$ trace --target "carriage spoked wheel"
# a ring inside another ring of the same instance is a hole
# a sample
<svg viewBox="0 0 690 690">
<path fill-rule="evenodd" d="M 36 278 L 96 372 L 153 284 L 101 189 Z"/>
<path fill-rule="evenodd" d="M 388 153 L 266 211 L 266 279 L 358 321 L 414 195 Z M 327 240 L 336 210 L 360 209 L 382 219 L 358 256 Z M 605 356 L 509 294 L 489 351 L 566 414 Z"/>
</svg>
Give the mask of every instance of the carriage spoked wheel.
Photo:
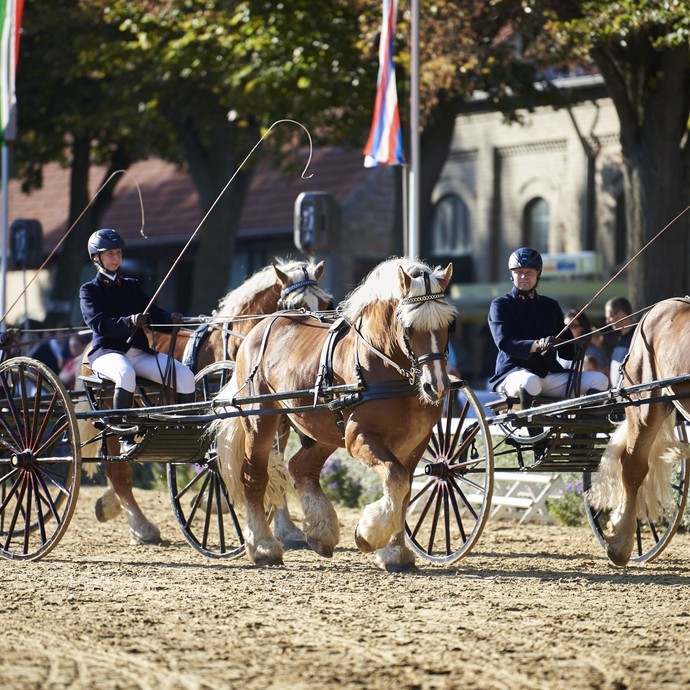
<svg viewBox="0 0 690 690">
<path fill-rule="evenodd" d="M 650 562 L 659 556 L 665 549 L 681 523 L 687 500 L 688 490 L 688 458 L 684 457 L 675 463 L 671 483 L 671 489 L 674 503 L 671 509 L 661 518 L 655 521 L 638 518 L 633 553 L 629 562 L 641 563 Z M 607 548 L 603 535 L 609 520 L 609 511 L 594 509 L 586 500 L 586 493 L 592 485 L 593 474 L 585 471 L 583 478 L 583 490 L 585 511 L 589 524 L 602 548 Z M 689 442 L 685 422 L 679 418 L 675 428 L 678 439 L 685 443 Z"/>
<path fill-rule="evenodd" d="M 493 488 L 493 450 L 489 428 L 482 407 L 470 388 L 464 384 L 460 389 L 450 391 L 447 397 L 444 412 L 433 433 L 427 450 L 419 462 L 413 478 L 411 497 L 406 516 L 406 534 L 408 546 L 422 558 L 437 564 L 451 563 L 467 555 L 478 540 L 489 515 Z"/>
<path fill-rule="evenodd" d="M 193 548 L 207 557 L 233 559 L 245 554 L 244 540 L 241 529 L 241 516 L 230 501 L 225 485 L 217 467 L 217 454 L 216 445 L 213 441 L 206 451 L 203 461 L 194 464 L 173 462 L 167 465 L 167 482 L 174 514 L 186 540 Z M 222 361 L 207 366 L 196 375 L 198 401 L 212 399 L 231 378 L 235 367 L 234 362 Z"/>
<path fill-rule="evenodd" d="M 0 363 L 0 557 L 16 560 L 37 560 L 49 553 L 57 544 L 66 530 L 75 508 L 81 479 L 81 449 L 76 418 L 69 394 L 54 372 L 41 362 L 27 357 L 16 357 Z"/>
</svg>

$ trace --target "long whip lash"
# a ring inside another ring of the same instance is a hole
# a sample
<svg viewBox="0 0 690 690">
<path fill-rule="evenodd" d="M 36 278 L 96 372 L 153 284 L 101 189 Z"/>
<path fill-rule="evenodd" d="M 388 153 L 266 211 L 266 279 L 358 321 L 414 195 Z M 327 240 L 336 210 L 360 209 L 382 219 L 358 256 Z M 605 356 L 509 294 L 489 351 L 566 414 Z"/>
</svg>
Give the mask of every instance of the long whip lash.
<svg viewBox="0 0 690 690">
<path fill-rule="evenodd" d="M 147 306 L 145 312 L 150 309 L 164 285 L 181 259 L 191 243 L 198 233 L 201 227 L 242 168 L 249 159 L 275 126 L 281 123 L 287 123 L 296 124 L 304 130 L 309 140 L 309 156 L 306 164 L 301 176 L 302 179 L 310 179 L 314 174 L 305 175 L 310 164 L 313 150 L 312 138 L 307 128 L 298 121 L 290 119 L 281 119 L 274 122 L 259 139 L 241 163 L 218 195 L 189 238 L 158 287 Z"/>
</svg>

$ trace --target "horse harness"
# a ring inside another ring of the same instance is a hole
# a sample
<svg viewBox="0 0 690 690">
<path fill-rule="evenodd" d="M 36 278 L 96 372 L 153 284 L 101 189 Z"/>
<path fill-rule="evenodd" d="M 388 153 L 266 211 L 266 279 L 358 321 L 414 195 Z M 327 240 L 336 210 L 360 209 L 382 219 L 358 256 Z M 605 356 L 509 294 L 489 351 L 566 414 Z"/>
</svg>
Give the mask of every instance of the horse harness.
<svg viewBox="0 0 690 690">
<path fill-rule="evenodd" d="M 318 285 L 317 281 L 310 278 L 306 267 L 302 266 L 301 269 L 304 275 L 304 279 L 282 289 L 281 291 L 279 300 L 277 304 L 277 309 L 285 310 L 289 308 L 287 302 L 288 296 L 294 292 L 299 291 L 304 292 L 309 287 Z"/>
<path fill-rule="evenodd" d="M 334 321 L 322 315 L 302 310 L 323 323 L 331 323 L 327 337 L 322 347 L 319 366 L 314 387 L 314 407 L 318 404 L 319 398 L 327 403 L 328 408 L 334 412 L 336 423 L 344 438 L 345 424 L 343 411 L 373 399 L 411 396 L 416 394 L 415 386 L 421 371 L 421 365 L 429 361 L 440 360 L 447 361 L 448 353 L 448 344 L 444 352 L 434 352 L 418 357 L 414 354 L 410 340 L 409 327 L 403 330 L 403 341 L 405 345 L 405 353 L 411 365 L 409 370 L 403 368 L 368 341 L 360 331 L 361 319 L 356 324 L 341 316 Z M 357 341 L 354 350 L 354 372 L 358 390 L 348 393 L 333 394 L 333 357 L 337 344 L 351 328 Z M 400 381 L 389 381 L 367 384 L 363 377 L 360 363 L 358 343 L 360 342 L 395 370 L 405 379 Z M 253 379 L 258 370 L 267 346 L 270 331 L 276 320 L 290 314 L 277 314 L 272 317 L 268 326 L 264 332 L 257 360 L 245 380 L 243 387 L 249 385 L 251 391 Z M 443 299 L 445 293 L 429 293 L 429 279 L 424 273 L 428 294 L 401 299 L 400 305 L 417 305 L 429 301 Z"/>
<path fill-rule="evenodd" d="M 190 337 L 186 345 L 182 358 L 182 362 L 191 369 L 195 370 L 198 352 L 202 344 L 210 335 L 213 329 L 218 328 L 218 324 L 210 323 L 204 323 L 197 327 Z M 221 325 L 223 349 L 223 360 L 229 360 L 229 340 L 231 336 L 242 340 L 245 336 L 230 329 L 230 322 L 224 321 Z"/>
</svg>

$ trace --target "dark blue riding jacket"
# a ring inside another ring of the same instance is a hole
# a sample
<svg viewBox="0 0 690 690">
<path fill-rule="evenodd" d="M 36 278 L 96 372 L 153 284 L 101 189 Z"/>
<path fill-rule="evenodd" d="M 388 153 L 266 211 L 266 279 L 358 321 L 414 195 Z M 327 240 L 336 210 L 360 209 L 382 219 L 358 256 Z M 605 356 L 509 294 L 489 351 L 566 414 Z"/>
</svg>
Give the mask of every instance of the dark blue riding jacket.
<svg viewBox="0 0 690 690">
<path fill-rule="evenodd" d="M 126 353 L 132 346 L 150 353 L 155 352 L 149 347 L 146 335 L 142 329 L 138 328 L 133 332 L 130 315 L 142 313 L 147 309 L 150 299 L 146 294 L 137 279 L 124 277 L 118 274 L 114 281 L 99 271 L 93 280 L 82 285 L 80 289 L 80 307 L 85 322 L 93 332 L 94 336 L 87 356 L 90 364 L 98 357 L 109 352 Z M 171 323 L 171 314 L 153 304 L 147 311 L 154 323 Z M 170 331 L 172 327 L 162 327 L 155 330 Z M 131 343 L 126 342 L 132 336 Z"/>
<path fill-rule="evenodd" d="M 528 353 L 534 340 L 550 336 L 557 336 L 564 329 L 564 315 L 557 301 L 539 294 L 534 290 L 531 297 L 519 292 L 514 286 L 510 292 L 493 300 L 490 307 L 488 322 L 492 335 L 498 349 L 495 373 L 488 381 L 494 391 L 510 372 L 516 369 L 526 369 L 543 378 L 549 373 L 558 373 L 566 370 L 558 361 L 556 355 L 566 359 L 573 359 L 577 355 L 575 345 L 564 345 L 544 353 Z M 561 338 L 567 340 L 573 337 L 567 329 Z"/>
</svg>

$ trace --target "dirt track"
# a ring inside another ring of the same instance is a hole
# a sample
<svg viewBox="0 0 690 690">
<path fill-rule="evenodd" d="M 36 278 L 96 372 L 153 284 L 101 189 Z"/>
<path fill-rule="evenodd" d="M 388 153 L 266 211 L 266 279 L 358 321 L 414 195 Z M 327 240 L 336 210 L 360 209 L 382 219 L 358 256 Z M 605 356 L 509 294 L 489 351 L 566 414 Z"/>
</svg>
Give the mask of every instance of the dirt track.
<svg viewBox="0 0 690 690">
<path fill-rule="evenodd" d="M 489 525 L 472 555 L 450 568 L 433 567 L 423 561 L 415 575 L 389 575 L 377 569 L 372 558 L 356 551 L 351 537 L 358 513 L 341 509 L 342 544 L 331 561 L 306 551 L 287 553 L 285 566 L 257 570 L 244 558 L 229 562 L 206 559 L 190 548 L 179 533 L 165 493 L 139 491 L 143 508 L 161 527 L 166 546 L 130 547 L 124 516 L 104 526 L 91 517 L 97 489 L 83 487 L 68 534 L 46 559 L 33 563 L 1 562 L 4 600 L 0 638 L 0 688 L 6 690 L 217 689 L 262 690 L 280 688 L 464 689 L 686 688 L 690 683 L 690 537 L 678 534 L 656 563 L 621 570 L 610 567 L 588 529 L 497 522 Z"/>
</svg>

